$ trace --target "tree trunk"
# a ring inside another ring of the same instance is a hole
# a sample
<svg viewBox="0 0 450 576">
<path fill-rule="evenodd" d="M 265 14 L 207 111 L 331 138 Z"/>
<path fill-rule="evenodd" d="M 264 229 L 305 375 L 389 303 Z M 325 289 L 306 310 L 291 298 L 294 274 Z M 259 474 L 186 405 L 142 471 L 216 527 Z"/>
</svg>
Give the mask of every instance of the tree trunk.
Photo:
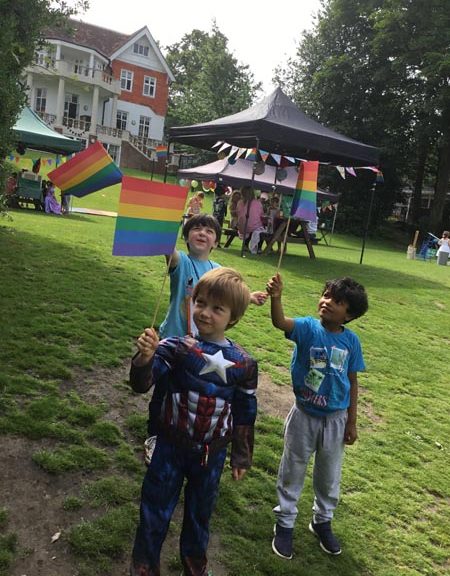
<svg viewBox="0 0 450 576">
<path fill-rule="evenodd" d="M 446 200 L 449 185 L 450 169 L 450 137 L 449 128 L 447 125 L 439 149 L 439 158 L 437 176 L 435 190 L 430 217 L 430 231 L 437 235 L 440 235 L 442 226 L 443 214 L 444 207 Z"/>
<path fill-rule="evenodd" d="M 408 219 L 409 223 L 417 223 L 419 219 L 421 210 L 422 190 L 426 163 L 428 156 L 429 138 L 421 138 L 418 143 L 417 158 L 416 172 L 413 190 L 413 194 L 411 207 Z"/>
</svg>

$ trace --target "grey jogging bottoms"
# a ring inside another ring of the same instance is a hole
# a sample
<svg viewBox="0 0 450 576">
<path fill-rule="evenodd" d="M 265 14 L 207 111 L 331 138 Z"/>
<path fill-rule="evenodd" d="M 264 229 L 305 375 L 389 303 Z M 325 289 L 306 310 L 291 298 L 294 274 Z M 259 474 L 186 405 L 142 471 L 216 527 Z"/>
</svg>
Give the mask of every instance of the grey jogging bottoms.
<svg viewBox="0 0 450 576">
<path fill-rule="evenodd" d="M 279 503 L 274 509 L 277 522 L 282 527 L 293 528 L 298 511 L 297 502 L 302 492 L 308 463 L 314 453 L 313 486 L 315 495 L 313 507 L 313 521 L 318 524 L 331 520 L 339 499 L 341 472 L 344 449 L 344 434 L 347 417 L 347 410 L 341 410 L 324 417 L 311 416 L 294 404 L 285 420 L 284 449 L 279 468 L 276 489 Z"/>
</svg>

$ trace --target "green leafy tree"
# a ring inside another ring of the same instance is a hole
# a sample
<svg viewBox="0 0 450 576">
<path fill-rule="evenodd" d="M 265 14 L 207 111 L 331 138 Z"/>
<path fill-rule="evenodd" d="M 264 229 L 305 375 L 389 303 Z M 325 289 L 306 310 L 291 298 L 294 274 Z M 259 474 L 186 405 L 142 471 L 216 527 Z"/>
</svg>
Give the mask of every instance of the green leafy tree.
<svg viewBox="0 0 450 576">
<path fill-rule="evenodd" d="M 375 22 L 376 35 L 373 47 L 389 61 L 393 74 L 401 79 L 409 99 L 406 104 L 411 113 L 410 118 L 414 128 L 416 148 L 416 156 L 419 169 L 425 174 L 427 157 L 434 144 L 437 162 L 432 164 L 435 171 L 435 193 L 428 226 L 434 231 L 438 231 L 443 222 L 444 207 L 448 188 L 450 172 L 450 15 L 448 0 L 387 0 L 376 15 Z M 416 207 L 420 200 L 419 189 L 423 176 L 418 172 L 416 184 Z"/>
<path fill-rule="evenodd" d="M 87 8 L 88 4 L 86 0 L 75 0 L 71 3 L 64 0 L 16 0 L 12 2 L 5 0 L 0 0 L 0 52 L 2 56 L 0 64 L 0 190 L 4 190 L 4 181 L 6 169 L 4 159 L 15 145 L 12 129 L 20 112 L 26 103 L 26 80 L 24 76 L 24 69 L 33 62 L 35 51 L 44 44 L 44 32 L 46 27 L 65 24 L 67 17 Z"/>
<path fill-rule="evenodd" d="M 248 66 L 238 62 L 228 48 L 228 40 L 219 30 L 214 22 L 210 33 L 194 29 L 191 33 L 184 35 L 181 41 L 167 47 L 166 59 L 176 78 L 170 88 L 167 126 L 178 126 L 204 122 L 238 112 L 250 106 L 260 88 L 260 84 L 254 82 L 254 78 Z"/>
<path fill-rule="evenodd" d="M 448 115 L 449 21 L 448 1 L 442 0 L 324 0 L 314 29 L 305 35 L 299 44 L 296 57 L 291 59 L 287 66 L 277 71 L 277 78 L 306 112 L 323 123 L 348 135 L 379 147 L 381 151 L 381 163 L 387 184 L 380 191 L 375 216 L 381 219 L 388 213 L 396 192 L 402 183 L 408 182 L 415 188 L 415 207 L 420 208 L 420 194 L 424 180 L 435 170 L 437 178 L 436 194 L 431 219 L 432 229 L 438 228 L 442 216 L 450 166 L 448 150 L 450 124 L 446 119 Z M 345 193 L 343 202 L 353 206 L 357 205 L 358 183 L 354 182 Z M 429 153 L 438 144 L 438 154 Z M 439 169 L 434 160 L 439 157 Z M 359 203 L 361 209 L 365 209 L 364 203 Z"/>
<path fill-rule="evenodd" d="M 395 105 L 396 98 L 386 87 L 385 74 L 377 56 L 370 48 L 374 37 L 372 14 L 383 2 L 372 0 L 333 0 L 323 3 L 313 30 L 304 34 L 295 55 L 285 67 L 277 71 L 277 79 L 305 113 L 327 126 L 345 135 L 381 148 L 381 163 L 385 178 L 385 185 L 377 188 L 377 202 L 373 214 L 374 220 L 380 221 L 390 212 L 395 193 L 399 186 L 397 158 L 405 158 L 405 139 L 397 136 L 404 133 L 405 123 Z M 348 229 L 360 233 L 364 225 L 370 199 L 369 193 L 374 177 L 374 172 L 358 172 L 359 177 L 342 180 L 336 171 L 328 172 L 327 181 L 334 190 L 341 192 L 340 221 Z M 395 149 L 390 145 L 395 141 Z"/>
</svg>

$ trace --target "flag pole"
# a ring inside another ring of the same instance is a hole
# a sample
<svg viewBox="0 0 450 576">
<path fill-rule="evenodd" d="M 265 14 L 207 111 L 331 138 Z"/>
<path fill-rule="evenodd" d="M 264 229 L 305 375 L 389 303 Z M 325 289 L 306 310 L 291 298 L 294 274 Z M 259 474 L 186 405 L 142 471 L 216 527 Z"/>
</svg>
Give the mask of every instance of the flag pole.
<svg viewBox="0 0 450 576">
<path fill-rule="evenodd" d="M 151 325 L 151 328 L 153 328 L 156 320 L 160 305 L 163 291 L 165 286 L 166 281 L 168 277 L 171 263 L 173 257 L 174 251 L 172 251 L 168 260 L 166 270 L 161 287 L 161 288 L 157 301 Z"/>
<path fill-rule="evenodd" d="M 280 253 L 277 266 L 276 274 L 278 274 L 280 269 L 282 258 L 284 254 L 286 244 L 287 236 L 290 224 L 291 219 L 291 215 L 289 215 L 284 233 L 284 235 L 283 239 Z"/>
</svg>

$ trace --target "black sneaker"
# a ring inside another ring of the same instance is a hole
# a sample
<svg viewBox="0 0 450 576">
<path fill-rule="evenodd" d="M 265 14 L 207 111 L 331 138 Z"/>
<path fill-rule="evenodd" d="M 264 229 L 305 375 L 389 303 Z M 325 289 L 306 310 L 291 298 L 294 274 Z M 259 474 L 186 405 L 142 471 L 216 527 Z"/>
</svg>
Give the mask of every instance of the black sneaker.
<svg viewBox="0 0 450 576">
<path fill-rule="evenodd" d="M 272 549 L 275 554 L 282 558 L 291 560 L 293 556 L 292 550 L 293 536 L 293 528 L 286 528 L 279 525 L 275 523 L 274 530 L 274 537 L 272 541 Z"/>
<path fill-rule="evenodd" d="M 341 548 L 339 542 L 332 532 L 331 525 L 330 521 L 323 523 L 319 523 L 317 524 L 312 521 L 309 525 L 309 530 L 319 538 L 320 547 L 327 553 L 333 555 L 337 555 L 341 554 Z"/>
</svg>

